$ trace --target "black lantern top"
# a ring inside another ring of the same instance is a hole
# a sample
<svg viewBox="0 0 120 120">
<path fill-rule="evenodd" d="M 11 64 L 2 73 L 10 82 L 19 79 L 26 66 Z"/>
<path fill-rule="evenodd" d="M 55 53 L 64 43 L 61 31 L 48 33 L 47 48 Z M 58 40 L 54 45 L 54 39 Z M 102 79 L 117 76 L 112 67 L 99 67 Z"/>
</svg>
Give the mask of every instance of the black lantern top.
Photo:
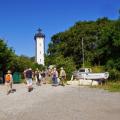
<svg viewBox="0 0 120 120">
<path fill-rule="evenodd" d="M 39 27 L 38 31 L 39 32 L 35 34 L 34 39 L 36 40 L 37 37 L 44 38 L 45 38 L 45 35 L 40 31 L 42 31 Z"/>
</svg>

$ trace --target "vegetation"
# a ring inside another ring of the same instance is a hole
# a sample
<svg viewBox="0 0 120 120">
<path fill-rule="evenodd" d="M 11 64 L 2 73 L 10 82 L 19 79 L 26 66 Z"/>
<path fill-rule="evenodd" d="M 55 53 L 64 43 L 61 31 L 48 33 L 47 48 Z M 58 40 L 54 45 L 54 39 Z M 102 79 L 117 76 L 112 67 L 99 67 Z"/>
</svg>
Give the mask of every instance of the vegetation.
<svg viewBox="0 0 120 120">
<path fill-rule="evenodd" d="M 4 41 L 0 39 L 0 69 L 2 69 L 4 71 L 10 67 L 10 64 L 12 64 L 12 59 L 14 58 L 15 54 L 12 48 L 9 48 L 5 42 Z"/>
<path fill-rule="evenodd" d="M 114 82 L 108 81 L 110 82 L 106 82 L 108 83 L 102 86 L 101 85 L 97 86 L 92 86 L 92 88 L 98 88 L 106 90 L 110 92 L 120 92 L 120 82 Z"/>
<path fill-rule="evenodd" d="M 108 86 L 104 86 L 104 89 L 109 91 L 112 92 L 120 92 L 120 82 L 110 82 L 106 85 Z"/>
<path fill-rule="evenodd" d="M 83 66 L 83 61 L 82 44 L 82 40 L 83 38 L 84 48 L 84 53 L 85 63 L 85 67 L 90 67 L 94 68 L 95 66 L 99 66 L 99 69 L 103 70 L 104 71 L 109 71 L 110 75 L 110 79 L 115 80 L 120 80 L 120 32 L 120 19 L 116 20 L 111 20 L 105 17 L 104 18 L 100 18 L 95 21 L 80 21 L 78 22 L 73 26 L 67 30 L 63 32 L 58 33 L 52 36 L 51 41 L 49 45 L 47 53 L 47 57 L 46 64 L 62 64 L 60 63 L 67 59 L 71 59 L 74 67 L 78 68 L 77 69 Z M 67 63 L 66 61 L 66 68 L 67 64 L 70 65 L 69 60 Z M 69 69 L 70 68 L 67 68 L 67 72 Z M 72 69 L 72 66 L 68 66 L 71 67 Z M 96 69 L 97 70 L 98 72 L 98 69 Z M 59 57 L 59 61 L 58 59 Z"/>
<path fill-rule="evenodd" d="M 47 66 L 52 65 L 56 65 L 56 66 L 58 70 L 59 71 L 61 67 L 64 67 L 65 71 L 67 71 L 67 80 L 70 80 L 71 76 L 73 71 L 75 71 L 76 67 L 72 58 L 66 57 L 65 59 L 63 55 L 57 55 L 53 57 L 52 56 L 46 57 L 46 64 Z"/>
<path fill-rule="evenodd" d="M 100 18 L 95 21 L 80 21 L 76 22 L 74 26 L 71 27 L 67 30 L 63 32 L 60 32 L 52 36 L 51 41 L 49 44 L 47 53 L 45 56 L 45 62 L 46 66 L 52 65 L 56 65 L 57 68 L 64 67 L 67 73 L 68 80 L 69 80 L 73 71 L 83 66 L 83 52 L 82 50 L 84 49 L 84 59 L 85 67 L 92 67 L 95 72 L 107 71 L 111 74 L 109 78 L 114 82 L 116 82 L 120 80 L 120 32 L 120 17 L 116 20 L 111 20 L 105 17 L 102 18 Z M 37 67 L 42 70 L 44 67 L 34 62 L 34 57 L 30 58 L 26 56 L 23 55 L 19 56 L 16 55 L 13 49 L 8 47 L 4 40 L 0 39 L 0 71 L 6 72 L 6 70 L 11 69 L 14 73 L 14 71 L 21 72 L 27 67 L 30 67 L 34 69 Z M 82 48 L 83 43 L 84 43 L 83 49 Z"/>
<path fill-rule="evenodd" d="M 29 68 L 30 66 L 34 71 L 36 67 L 37 68 L 42 69 L 45 68 L 41 65 L 38 65 L 38 64 L 33 61 L 35 61 L 34 57 L 30 58 L 24 55 L 18 56 L 16 55 L 13 49 L 8 47 L 6 43 L 5 44 L 4 40 L 0 39 L 0 71 L 3 71 L 3 73 L 7 73 L 5 72 L 9 69 L 13 72 L 21 72 L 21 73 L 23 72 L 25 68 Z"/>
</svg>

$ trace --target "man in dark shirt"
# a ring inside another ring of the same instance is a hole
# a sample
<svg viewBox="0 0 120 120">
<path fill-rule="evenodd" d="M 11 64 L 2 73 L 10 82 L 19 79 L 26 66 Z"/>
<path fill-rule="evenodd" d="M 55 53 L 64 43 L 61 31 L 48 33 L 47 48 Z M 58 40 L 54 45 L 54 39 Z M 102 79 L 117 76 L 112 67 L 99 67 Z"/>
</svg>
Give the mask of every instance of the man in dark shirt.
<svg viewBox="0 0 120 120">
<path fill-rule="evenodd" d="M 32 69 L 30 68 L 26 70 L 25 69 L 24 75 L 25 73 L 25 78 L 27 83 L 28 91 L 29 92 L 33 90 L 32 83 Z"/>
</svg>

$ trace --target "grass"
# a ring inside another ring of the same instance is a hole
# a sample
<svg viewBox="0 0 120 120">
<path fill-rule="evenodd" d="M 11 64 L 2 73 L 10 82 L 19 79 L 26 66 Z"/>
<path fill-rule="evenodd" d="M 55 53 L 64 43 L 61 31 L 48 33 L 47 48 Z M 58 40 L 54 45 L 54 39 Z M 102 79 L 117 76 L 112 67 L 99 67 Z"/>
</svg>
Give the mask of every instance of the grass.
<svg viewBox="0 0 120 120">
<path fill-rule="evenodd" d="M 106 85 L 102 85 L 101 87 L 101 85 L 97 86 L 94 87 L 102 89 L 109 91 L 110 92 L 120 92 L 120 81 L 117 82 L 107 82 L 107 84 Z"/>
<path fill-rule="evenodd" d="M 120 92 L 120 82 L 109 82 L 105 87 L 104 85 L 104 89 L 109 91 L 112 92 Z"/>
</svg>

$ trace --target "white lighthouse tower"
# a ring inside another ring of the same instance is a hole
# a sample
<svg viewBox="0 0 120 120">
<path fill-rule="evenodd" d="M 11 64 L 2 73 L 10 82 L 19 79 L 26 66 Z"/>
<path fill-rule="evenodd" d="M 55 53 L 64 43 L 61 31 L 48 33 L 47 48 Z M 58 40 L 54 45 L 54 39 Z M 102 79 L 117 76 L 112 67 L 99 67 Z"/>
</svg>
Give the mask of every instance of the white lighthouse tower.
<svg viewBox="0 0 120 120">
<path fill-rule="evenodd" d="M 35 50 L 36 54 L 35 59 L 38 64 L 40 64 L 44 65 L 44 59 L 45 47 L 45 43 L 44 45 L 45 41 L 45 36 L 41 31 L 43 30 L 39 29 L 38 28 L 38 33 L 36 33 L 34 37 L 35 41 Z"/>
</svg>

